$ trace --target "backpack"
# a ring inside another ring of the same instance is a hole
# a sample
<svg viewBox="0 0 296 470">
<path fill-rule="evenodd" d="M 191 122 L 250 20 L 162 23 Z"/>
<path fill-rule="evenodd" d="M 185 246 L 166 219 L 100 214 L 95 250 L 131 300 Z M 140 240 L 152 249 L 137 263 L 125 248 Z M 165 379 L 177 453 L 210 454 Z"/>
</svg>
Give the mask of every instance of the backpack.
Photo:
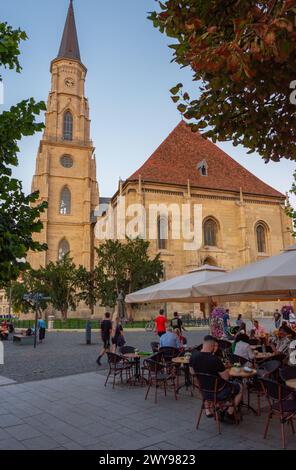
<svg viewBox="0 0 296 470">
<path fill-rule="evenodd" d="M 176 317 L 172 319 L 171 322 L 171 326 L 174 328 L 178 328 L 179 324 L 179 319 Z"/>
</svg>

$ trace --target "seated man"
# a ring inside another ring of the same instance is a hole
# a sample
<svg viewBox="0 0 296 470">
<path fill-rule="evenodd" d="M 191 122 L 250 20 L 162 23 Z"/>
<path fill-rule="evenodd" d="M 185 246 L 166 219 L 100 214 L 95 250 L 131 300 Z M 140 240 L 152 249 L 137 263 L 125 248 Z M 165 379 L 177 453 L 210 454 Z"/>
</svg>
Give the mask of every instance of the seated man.
<svg viewBox="0 0 296 470">
<path fill-rule="evenodd" d="M 167 332 L 160 337 L 160 348 L 167 347 L 171 347 L 177 349 L 181 348 L 180 347 L 180 342 L 176 333 L 173 333 L 171 328 L 168 328 Z"/>
<path fill-rule="evenodd" d="M 227 384 L 230 380 L 229 371 L 225 369 L 223 362 L 214 353 L 216 346 L 216 339 L 209 335 L 204 338 L 202 350 L 200 351 L 194 351 L 190 360 L 190 365 L 196 374 L 201 373 L 214 375 L 224 380 L 226 382 L 221 382 L 217 396 L 218 400 L 226 400 L 235 394 L 234 402 L 237 407 L 242 399 L 242 387 L 239 383 L 233 382 L 234 388 Z M 231 422 L 234 422 L 234 408 L 229 406 L 225 417 Z M 209 417 L 214 416 L 208 406 L 206 409 L 206 415 Z"/>
</svg>

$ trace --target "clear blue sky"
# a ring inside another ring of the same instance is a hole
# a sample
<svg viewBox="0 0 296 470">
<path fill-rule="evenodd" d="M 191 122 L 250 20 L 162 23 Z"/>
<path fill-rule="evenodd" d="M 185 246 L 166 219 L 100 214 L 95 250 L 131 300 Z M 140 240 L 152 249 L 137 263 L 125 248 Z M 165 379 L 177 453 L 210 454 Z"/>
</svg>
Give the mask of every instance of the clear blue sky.
<svg viewBox="0 0 296 470">
<path fill-rule="evenodd" d="M 86 92 L 90 102 L 92 125 L 92 137 L 95 143 L 101 196 L 111 196 L 117 188 L 119 177 L 126 179 L 145 161 L 180 120 L 180 116 L 170 98 L 169 88 L 182 81 L 190 92 L 193 88 L 190 70 L 180 70 L 176 64 L 171 63 L 171 51 L 167 46 L 172 41 L 160 34 L 147 19 L 147 12 L 158 6 L 154 0 L 75 0 L 74 3 L 82 60 L 88 69 Z M 5 90 L 5 105 L 0 107 L 0 111 L 25 98 L 33 96 L 38 100 L 46 100 L 50 87 L 49 63 L 57 55 L 68 7 L 69 0 L 0 0 L 0 19 L 16 27 L 20 27 L 27 32 L 29 39 L 22 47 L 21 61 L 24 70 L 20 75 L 10 71 L 4 72 Z M 283 193 L 291 189 L 292 175 L 296 163 L 285 161 L 265 165 L 258 155 L 247 155 L 245 149 L 233 147 L 231 143 L 220 143 L 219 146 L 256 175 Z M 25 191 L 29 193 L 40 134 L 21 141 L 20 165 L 14 174 L 23 181 Z"/>
</svg>

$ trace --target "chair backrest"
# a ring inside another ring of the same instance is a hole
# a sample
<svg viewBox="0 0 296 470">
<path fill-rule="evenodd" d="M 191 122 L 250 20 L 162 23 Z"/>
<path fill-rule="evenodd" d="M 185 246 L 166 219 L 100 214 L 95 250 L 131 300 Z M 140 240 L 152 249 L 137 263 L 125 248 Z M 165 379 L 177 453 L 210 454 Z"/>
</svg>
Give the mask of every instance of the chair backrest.
<svg viewBox="0 0 296 470">
<path fill-rule="evenodd" d="M 260 382 L 262 383 L 268 399 L 279 401 L 283 400 L 288 397 L 291 393 L 291 390 L 287 387 L 273 380 L 272 380 L 265 378 L 259 378 Z"/>
<path fill-rule="evenodd" d="M 208 393 L 213 393 L 215 399 L 215 396 L 219 390 L 225 383 L 225 381 L 219 377 L 215 375 L 202 373 L 196 373 L 195 375 L 197 379 L 199 386 L 201 392 L 203 396 Z"/>
<path fill-rule="evenodd" d="M 145 359 L 144 362 L 144 366 L 150 373 L 155 374 L 162 372 L 164 369 L 164 364 L 151 359 Z"/>
<path fill-rule="evenodd" d="M 226 340 L 219 339 L 218 341 L 219 347 L 221 350 L 226 351 L 224 350 L 229 350 L 230 352 L 232 344 L 232 343 Z"/>
<path fill-rule="evenodd" d="M 232 353 L 228 353 L 230 354 L 227 354 L 227 358 L 231 364 L 239 363 L 239 364 L 243 366 L 247 361 L 247 359 Z"/>
<path fill-rule="evenodd" d="M 126 354 L 133 353 L 135 352 L 135 348 L 130 346 L 122 346 L 119 351 L 120 351 L 121 354 Z"/>
<path fill-rule="evenodd" d="M 180 351 L 176 348 L 170 347 L 161 347 L 163 348 L 159 348 L 159 352 L 162 353 L 163 356 L 165 360 L 169 360 L 173 358 L 178 356 L 179 352 Z"/>
<path fill-rule="evenodd" d="M 148 358 L 147 357 L 147 361 L 149 359 L 156 362 L 162 363 L 163 361 L 163 354 L 160 352 L 158 352 L 154 354 Z"/>
<path fill-rule="evenodd" d="M 279 375 L 282 381 L 284 382 L 287 380 L 292 379 L 296 379 L 296 366 L 287 366 L 283 368 L 280 368 L 279 371 Z"/>
<path fill-rule="evenodd" d="M 118 354 L 109 352 L 107 352 L 107 356 L 109 365 L 115 365 L 123 360 L 122 356 Z"/>
<path fill-rule="evenodd" d="M 281 364 L 280 361 L 274 360 L 270 360 L 259 367 L 258 371 L 258 375 L 263 378 L 265 377 L 269 377 L 280 368 Z"/>
<path fill-rule="evenodd" d="M 158 352 L 159 348 L 159 342 L 152 342 L 150 343 L 153 354 L 154 353 Z"/>
</svg>

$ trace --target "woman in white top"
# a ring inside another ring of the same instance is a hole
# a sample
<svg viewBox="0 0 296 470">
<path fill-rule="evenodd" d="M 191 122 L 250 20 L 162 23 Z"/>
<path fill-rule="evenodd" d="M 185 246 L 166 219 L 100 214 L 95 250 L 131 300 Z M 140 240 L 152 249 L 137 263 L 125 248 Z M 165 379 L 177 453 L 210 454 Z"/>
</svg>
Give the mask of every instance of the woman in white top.
<svg viewBox="0 0 296 470">
<path fill-rule="evenodd" d="M 249 343 L 249 337 L 245 334 L 239 334 L 236 339 L 236 346 L 235 344 L 234 354 L 241 357 L 247 359 L 251 364 L 255 356 L 253 351 Z"/>
</svg>

